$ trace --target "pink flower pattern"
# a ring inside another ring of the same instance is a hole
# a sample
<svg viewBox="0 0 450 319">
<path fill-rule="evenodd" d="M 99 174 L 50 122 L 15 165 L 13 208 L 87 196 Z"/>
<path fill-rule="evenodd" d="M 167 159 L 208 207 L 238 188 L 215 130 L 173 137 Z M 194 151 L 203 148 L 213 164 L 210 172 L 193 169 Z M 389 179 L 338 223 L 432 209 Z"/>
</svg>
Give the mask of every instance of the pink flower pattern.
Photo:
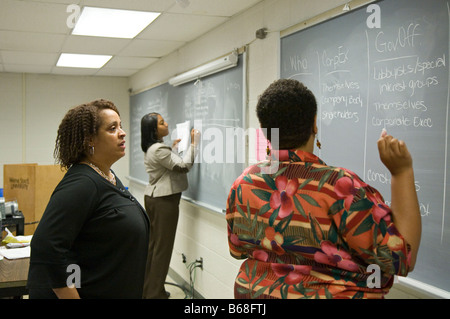
<svg viewBox="0 0 450 319">
<path fill-rule="evenodd" d="M 238 259 L 244 259 L 235 282 L 235 298 L 345 298 L 383 296 L 388 290 L 393 274 L 404 276 L 409 272 L 410 253 L 406 242 L 395 226 L 391 216 L 391 210 L 384 202 L 382 195 L 363 181 L 354 173 L 345 169 L 328 166 L 313 154 L 298 150 L 289 152 L 286 159 L 280 159 L 280 171 L 273 175 L 262 175 L 260 166 L 254 165 L 244 171 L 232 186 L 227 202 L 228 241 L 231 255 Z M 363 281 L 365 265 L 381 262 L 386 270 L 382 275 L 382 289 L 368 290 Z"/>
<path fill-rule="evenodd" d="M 272 269 L 278 277 L 282 277 L 286 276 L 284 282 L 289 285 L 295 285 L 301 282 L 305 276 L 309 275 L 312 268 L 311 266 L 302 265 L 282 264 L 276 264 L 272 264 Z"/>
<path fill-rule="evenodd" d="M 356 272 L 359 268 L 357 264 L 351 260 L 352 256 L 344 250 L 340 250 L 334 245 L 328 241 L 321 241 L 321 250 L 324 252 L 316 252 L 314 255 L 314 260 L 317 262 L 328 265 L 340 268 L 346 270 Z"/>
<path fill-rule="evenodd" d="M 279 214 L 279 218 L 284 218 L 290 215 L 293 211 L 294 205 L 292 197 L 296 194 L 299 184 L 297 179 L 291 179 L 289 182 L 287 178 L 288 177 L 280 175 L 275 180 L 275 184 L 277 189 L 272 194 L 270 198 L 270 208 L 276 209 L 280 207 Z"/>
<path fill-rule="evenodd" d="M 350 177 L 344 176 L 337 181 L 335 185 L 335 189 L 336 195 L 340 198 L 344 199 L 344 208 L 348 211 L 354 199 L 355 195 L 357 195 L 358 190 L 361 186 L 359 182 L 352 179 Z"/>
</svg>

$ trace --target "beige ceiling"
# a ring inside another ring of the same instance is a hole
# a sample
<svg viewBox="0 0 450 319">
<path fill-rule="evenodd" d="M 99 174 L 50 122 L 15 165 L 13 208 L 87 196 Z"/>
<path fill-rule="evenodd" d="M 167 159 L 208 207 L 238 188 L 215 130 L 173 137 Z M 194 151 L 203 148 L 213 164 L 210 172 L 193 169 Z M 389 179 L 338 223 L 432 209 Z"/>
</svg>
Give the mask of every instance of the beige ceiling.
<svg viewBox="0 0 450 319">
<path fill-rule="evenodd" d="M 129 76 L 151 64 L 228 20 L 233 16 L 253 6 L 262 0 L 0 0 L 0 72 L 38 73 L 73 75 Z M 81 8 L 86 6 L 162 12 L 160 16 L 134 39 L 101 38 L 71 35 L 72 29 L 68 27 L 68 20 L 73 11 L 67 9 L 70 4 L 77 4 Z M 101 69 L 69 68 L 55 67 L 60 53 L 76 53 L 113 55 L 112 59 Z"/>
</svg>

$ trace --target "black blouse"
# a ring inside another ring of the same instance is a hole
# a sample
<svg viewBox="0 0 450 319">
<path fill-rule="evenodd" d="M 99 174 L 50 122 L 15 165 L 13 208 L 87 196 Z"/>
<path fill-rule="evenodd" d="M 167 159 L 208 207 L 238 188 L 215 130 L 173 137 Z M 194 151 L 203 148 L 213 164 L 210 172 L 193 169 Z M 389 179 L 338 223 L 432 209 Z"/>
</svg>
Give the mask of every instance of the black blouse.
<svg viewBox="0 0 450 319">
<path fill-rule="evenodd" d="M 116 187 L 87 165 L 79 164 L 70 168 L 53 192 L 47 207 L 31 241 L 31 253 L 28 283 L 31 298 L 55 298 L 52 288 L 66 287 L 69 275 L 69 282 L 76 282 L 76 272 L 69 265 L 76 265 L 80 271 L 78 292 L 81 298 L 142 298 L 149 236 L 149 220 L 145 211 L 135 198 L 128 192 L 116 176 Z"/>
</svg>

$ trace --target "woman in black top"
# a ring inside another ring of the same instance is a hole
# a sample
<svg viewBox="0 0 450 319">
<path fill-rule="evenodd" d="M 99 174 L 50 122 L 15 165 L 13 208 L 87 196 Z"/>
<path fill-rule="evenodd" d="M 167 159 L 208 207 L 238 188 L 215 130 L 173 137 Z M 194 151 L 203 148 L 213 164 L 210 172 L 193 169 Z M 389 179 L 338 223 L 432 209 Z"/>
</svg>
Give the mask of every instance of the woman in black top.
<svg viewBox="0 0 450 319">
<path fill-rule="evenodd" d="M 110 168 L 118 160 L 125 155 L 125 133 L 122 129 L 119 112 L 112 102 L 104 100 L 98 100 L 70 109 L 59 126 L 55 152 L 56 161 L 68 171 L 55 189 L 31 242 L 31 255 L 28 282 L 30 298 L 142 298 L 149 233 L 149 223 L 147 214 L 138 202 L 125 188 Z"/>
</svg>

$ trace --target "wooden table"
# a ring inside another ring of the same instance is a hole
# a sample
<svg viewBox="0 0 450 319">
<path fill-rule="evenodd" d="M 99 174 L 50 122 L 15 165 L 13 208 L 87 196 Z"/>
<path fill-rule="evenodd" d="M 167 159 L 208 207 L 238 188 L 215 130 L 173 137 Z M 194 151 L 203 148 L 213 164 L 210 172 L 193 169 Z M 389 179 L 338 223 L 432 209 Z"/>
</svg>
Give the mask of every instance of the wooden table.
<svg viewBox="0 0 450 319">
<path fill-rule="evenodd" d="M 9 260 L 5 258 L 2 260 L 0 260 L 0 298 L 7 297 L 20 297 L 28 294 L 27 287 L 26 289 L 30 258 L 25 258 Z"/>
</svg>

